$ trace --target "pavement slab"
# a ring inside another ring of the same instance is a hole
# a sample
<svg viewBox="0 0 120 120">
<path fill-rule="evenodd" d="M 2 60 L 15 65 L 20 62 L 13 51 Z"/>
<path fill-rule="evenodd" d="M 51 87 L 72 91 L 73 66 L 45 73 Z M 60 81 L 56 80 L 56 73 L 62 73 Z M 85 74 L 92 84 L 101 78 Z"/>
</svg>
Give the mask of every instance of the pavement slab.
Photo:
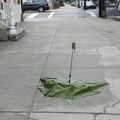
<svg viewBox="0 0 120 120">
<path fill-rule="evenodd" d="M 14 67 L 16 68 L 0 68 L 0 79 L 1 83 L 0 84 L 0 96 L 1 94 L 0 101 L 0 112 L 5 111 L 27 111 L 30 104 L 33 98 L 36 87 L 35 87 L 39 80 L 39 79 L 42 69 L 38 68 L 18 68 Z"/>
<path fill-rule="evenodd" d="M 96 118 L 96 120 L 119 120 L 120 119 L 120 115 L 98 115 Z"/>
<path fill-rule="evenodd" d="M 120 94 L 119 96 L 120 88 L 119 86 L 120 82 L 120 78 L 119 80 L 120 76 L 119 74 L 120 70 L 119 68 L 112 68 L 108 69 L 105 69 L 104 73 L 105 71 L 105 80 L 110 84 L 109 87 L 110 92 L 115 96 L 117 96 L 115 97 L 120 99 Z M 117 83 L 117 84 L 116 85 L 116 83 Z"/>
<path fill-rule="evenodd" d="M 0 120 L 25 120 L 26 118 L 25 114 L 23 113 L 0 113 Z"/>
<path fill-rule="evenodd" d="M 99 81 L 105 81 L 104 76 L 105 72 L 104 74 L 104 68 L 100 67 L 101 68 L 97 67 L 89 67 L 91 68 L 87 67 L 81 68 L 81 67 L 79 68 L 76 67 L 72 68 L 72 74 L 71 72 L 72 78 L 75 78 L 81 80 L 81 79 L 84 80 L 97 81 L 101 82 Z M 55 77 L 63 77 L 68 78 L 70 70 L 70 68 L 68 67 L 62 67 L 64 68 L 58 67 L 46 67 L 44 70 L 43 74 L 42 75 L 42 76 Z M 108 69 L 108 73 L 109 71 L 113 72 L 112 71 L 111 69 Z M 92 73 L 92 77 L 91 75 Z"/>
<path fill-rule="evenodd" d="M 109 93 L 111 92 L 106 92 L 106 90 L 108 91 L 108 87 L 106 87 L 100 94 L 96 95 L 83 98 L 69 101 L 68 99 L 56 98 L 48 97 L 44 97 L 42 93 L 37 90 L 36 98 L 35 99 L 32 110 L 34 112 L 40 113 L 41 112 L 54 112 L 52 113 L 56 112 L 60 113 L 61 112 L 66 113 L 70 112 L 77 113 L 83 112 L 84 113 L 92 113 L 90 114 L 104 113 L 104 107 L 109 105 L 109 106 L 115 103 L 112 101 L 116 98 Z M 44 103 L 42 102 L 43 100 L 44 102 Z M 107 97 L 106 95 L 107 93 Z M 98 103 L 99 101 L 99 105 Z M 116 100 L 117 102 L 117 99 Z"/>
<path fill-rule="evenodd" d="M 56 27 L 48 27 L 50 28 L 46 27 L 42 27 L 38 28 L 34 27 L 35 28 L 31 28 L 35 31 L 35 34 L 46 34 L 51 33 L 52 34 L 56 32 Z M 30 34 L 34 34 L 32 33 L 34 32 L 29 29 L 27 29 L 26 32 Z"/>
<path fill-rule="evenodd" d="M 120 44 L 119 40 L 120 38 L 120 34 L 118 33 L 114 34 L 104 34 L 104 37 L 110 41 L 111 41 L 111 42 L 115 47 L 116 45 L 116 47 L 120 52 Z"/>
<path fill-rule="evenodd" d="M 40 53 L 44 53 L 48 52 L 52 43 L 52 42 L 54 35 L 55 34 L 50 34 L 44 35 L 46 34 L 40 34 L 40 35 L 36 33 L 35 33 L 31 35 L 27 33 L 26 36 L 25 36 L 18 41 L 16 41 L 10 42 L 12 41 L 4 42 L 0 42 L 0 44 L 1 48 L 0 53 L 37 53 L 35 54 Z"/>
<path fill-rule="evenodd" d="M 57 120 L 67 120 L 65 119 L 74 120 L 72 119 L 77 120 L 86 120 L 84 119 L 94 120 L 94 116 L 92 115 L 86 114 L 88 115 L 82 114 L 70 114 L 58 113 L 60 114 L 56 113 L 32 113 L 29 120 L 37 120 L 35 119 L 40 120 L 56 120 L 57 117 Z"/>
<path fill-rule="evenodd" d="M 100 58 L 101 57 L 97 54 L 74 54 L 73 67 L 102 67 L 99 62 Z M 54 54 L 56 53 L 52 54 L 54 53 L 50 54 L 49 55 L 48 59 L 46 63 L 46 67 L 69 67 L 70 65 L 71 58 L 71 54 Z M 94 60 L 94 64 L 93 62 Z M 56 62 L 53 62 L 54 61 Z"/>
<path fill-rule="evenodd" d="M 61 18 L 53 19 L 55 18 L 49 19 L 43 18 L 41 19 L 37 18 L 33 19 L 35 18 L 31 19 L 33 18 L 29 19 L 25 19 L 24 22 L 20 23 L 21 27 L 25 28 L 23 27 L 25 27 L 27 31 L 29 28 L 40 28 L 41 26 L 44 27 L 55 27 L 60 23 L 58 22 L 62 19 Z M 27 25 L 30 24 L 30 26 Z M 40 23 L 38 24 L 35 23 Z M 54 22 L 53 23 L 53 21 L 54 21 Z M 34 32 L 35 32 L 35 31 L 34 30 Z"/>
<path fill-rule="evenodd" d="M 57 31 L 60 33 L 58 34 L 76 34 L 77 32 L 77 34 L 81 33 L 85 33 L 89 32 L 93 33 L 94 31 L 92 28 L 90 32 L 89 29 L 91 28 L 87 29 L 89 26 L 87 27 L 82 26 L 84 27 L 77 27 L 76 29 L 75 25 L 73 28 L 73 26 L 69 27 L 71 26 L 67 26 L 65 27 L 59 27 Z"/>
<path fill-rule="evenodd" d="M 47 54 L 46 53 L 44 54 L 45 53 L 40 54 L 42 53 L 38 54 L 33 54 L 35 53 L 29 54 L 30 53 L 26 54 L 17 54 L 19 53 L 15 54 L 17 53 L 11 54 L 2 54 L 4 53 L 0 54 L 1 57 L 0 62 L 0 67 L 7 67 L 5 68 L 9 67 L 13 67 L 11 68 L 18 67 L 25 68 L 23 67 L 27 68 L 32 67 L 37 67 L 35 68 L 39 67 L 43 67 L 44 65 Z M 15 61 L 16 59 L 16 63 Z"/>
<path fill-rule="evenodd" d="M 94 41 L 108 41 L 108 39 L 107 39 L 101 35 L 96 33 L 97 34 L 91 33 L 87 33 L 87 36 L 86 33 L 83 33 L 79 32 L 79 34 L 73 33 L 75 34 L 70 34 L 68 35 L 63 33 L 61 34 L 57 33 L 59 34 L 56 34 L 55 38 L 55 42 L 63 42 L 67 41 L 65 42 L 72 41 L 76 41 L 74 42 L 83 41 L 89 41 L 87 42 Z"/>
<path fill-rule="evenodd" d="M 69 43 L 65 38 L 62 39 L 66 41 L 62 42 L 64 41 L 59 41 L 57 40 L 54 42 L 52 47 L 51 52 L 56 52 L 61 53 L 59 52 L 63 53 L 61 52 L 65 53 L 66 52 L 71 52 L 71 48 L 72 42 L 75 42 L 76 46 L 76 53 L 83 52 L 88 52 L 92 54 L 92 52 L 97 52 L 98 49 L 102 47 L 111 46 L 112 44 L 108 41 L 95 41 L 95 39 L 93 40 L 88 39 L 90 40 L 77 40 L 77 41 L 73 39 L 69 39 Z"/>
</svg>

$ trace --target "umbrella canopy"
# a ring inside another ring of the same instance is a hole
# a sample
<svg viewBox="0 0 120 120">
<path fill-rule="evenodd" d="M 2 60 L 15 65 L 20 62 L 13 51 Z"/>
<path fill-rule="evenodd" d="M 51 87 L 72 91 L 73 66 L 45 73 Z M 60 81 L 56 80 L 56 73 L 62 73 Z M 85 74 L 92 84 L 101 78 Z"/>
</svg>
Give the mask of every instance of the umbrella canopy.
<svg viewBox="0 0 120 120">
<path fill-rule="evenodd" d="M 62 98 L 71 99 L 71 100 L 80 98 L 93 95 L 100 93 L 104 87 L 105 86 L 109 83 L 101 82 L 89 82 L 84 80 L 80 80 L 71 78 L 71 82 L 66 78 L 56 78 L 42 77 L 44 78 L 40 78 L 40 82 L 37 86 L 37 90 L 38 89 L 45 95 L 43 96 L 55 97 Z"/>
</svg>

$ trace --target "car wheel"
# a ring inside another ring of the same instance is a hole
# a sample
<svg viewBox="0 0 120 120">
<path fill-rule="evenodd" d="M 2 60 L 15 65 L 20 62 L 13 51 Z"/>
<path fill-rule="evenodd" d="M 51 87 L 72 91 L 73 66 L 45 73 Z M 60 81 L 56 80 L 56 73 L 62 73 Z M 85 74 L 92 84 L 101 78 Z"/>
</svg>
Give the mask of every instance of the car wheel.
<svg viewBox="0 0 120 120">
<path fill-rule="evenodd" d="M 40 12 L 44 12 L 44 8 L 43 7 L 39 7 L 38 10 Z"/>
</svg>

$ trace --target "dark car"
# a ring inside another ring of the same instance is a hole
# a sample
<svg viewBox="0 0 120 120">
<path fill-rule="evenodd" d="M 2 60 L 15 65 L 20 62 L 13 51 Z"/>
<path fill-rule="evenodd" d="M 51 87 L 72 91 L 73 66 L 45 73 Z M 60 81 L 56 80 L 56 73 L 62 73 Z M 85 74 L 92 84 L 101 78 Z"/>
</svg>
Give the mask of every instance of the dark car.
<svg viewBox="0 0 120 120">
<path fill-rule="evenodd" d="M 38 10 L 40 12 L 44 12 L 45 10 L 49 10 L 49 6 L 47 1 L 45 0 L 27 0 L 27 1 L 23 3 L 22 8 L 23 6 L 23 12 L 31 10 Z"/>
<path fill-rule="evenodd" d="M 63 1 L 60 0 L 59 2 L 60 6 L 64 6 L 64 5 Z"/>
<path fill-rule="evenodd" d="M 86 3 L 86 9 L 91 9 L 89 8 L 93 9 L 96 9 L 96 5 L 95 2 L 89 1 L 87 2 Z"/>
</svg>

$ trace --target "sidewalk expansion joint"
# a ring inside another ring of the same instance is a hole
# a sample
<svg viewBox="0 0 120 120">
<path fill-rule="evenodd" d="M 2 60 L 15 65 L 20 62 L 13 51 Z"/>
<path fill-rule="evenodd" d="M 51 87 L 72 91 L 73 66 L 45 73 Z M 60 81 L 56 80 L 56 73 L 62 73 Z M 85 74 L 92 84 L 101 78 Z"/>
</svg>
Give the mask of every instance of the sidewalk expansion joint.
<svg viewBox="0 0 120 120">
<path fill-rule="evenodd" d="M 9 111 L 5 110 L 7 111 L 0 111 L 0 113 L 28 113 L 28 111 Z"/>
<path fill-rule="evenodd" d="M 94 115 L 94 120 L 96 120 L 97 114 Z"/>
<path fill-rule="evenodd" d="M 84 67 L 79 66 L 73 67 L 71 68 L 89 68 L 96 69 L 97 68 L 104 69 L 102 68 L 107 69 L 112 68 L 110 69 L 114 68 L 112 69 L 119 68 L 120 68 L 119 66 L 115 67 L 110 67 L 112 66 L 107 67 L 101 66 L 102 67 L 98 67 L 94 66 L 96 67 L 92 66 L 86 66 Z M 70 68 L 68 67 L 58 66 L 52 67 L 47 66 L 47 67 L 44 68 Z M 40 66 L 40 68 L 41 68 L 41 67 Z M 43 68 L 43 67 L 42 66 L 42 68 Z"/>
<path fill-rule="evenodd" d="M 95 112 L 68 112 L 64 111 L 66 112 L 56 111 L 31 111 L 31 113 L 37 113 L 42 114 L 47 113 L 54 114 L 58 113 L 56 114 L 87 114 L 85 115 L 89 114 L 94 115 L 94 120 L 95 120 L 98 115 L 120 115 L 120 112 L 119 114 L 115 113 L 109 113 Z"/>
<path fill-rule="evenodd" d="M 119 114 L 115 113 L 111 113 L 97 112 L 70 112 L 62 111 L 64 112 L 60 111 L 36 111 L 32 110 L 31 113 L 57 113 L 62 114 L 60 113 L 67 114 L 89 114 L 100 115 L 104 115 L 102 114 L 107 115 L 120 115 L 120 112 Z"/>
<path fill-rule="evenodd" d="M 31 111 L 31 113 L 55 113 L 62 114 L 60 113 L 67 114 L 105 114 L 101 112 L 96 113 L 98 112 L 70 112 L 62 111 L 64 112 L 60 111 Z"/>
</svg>

